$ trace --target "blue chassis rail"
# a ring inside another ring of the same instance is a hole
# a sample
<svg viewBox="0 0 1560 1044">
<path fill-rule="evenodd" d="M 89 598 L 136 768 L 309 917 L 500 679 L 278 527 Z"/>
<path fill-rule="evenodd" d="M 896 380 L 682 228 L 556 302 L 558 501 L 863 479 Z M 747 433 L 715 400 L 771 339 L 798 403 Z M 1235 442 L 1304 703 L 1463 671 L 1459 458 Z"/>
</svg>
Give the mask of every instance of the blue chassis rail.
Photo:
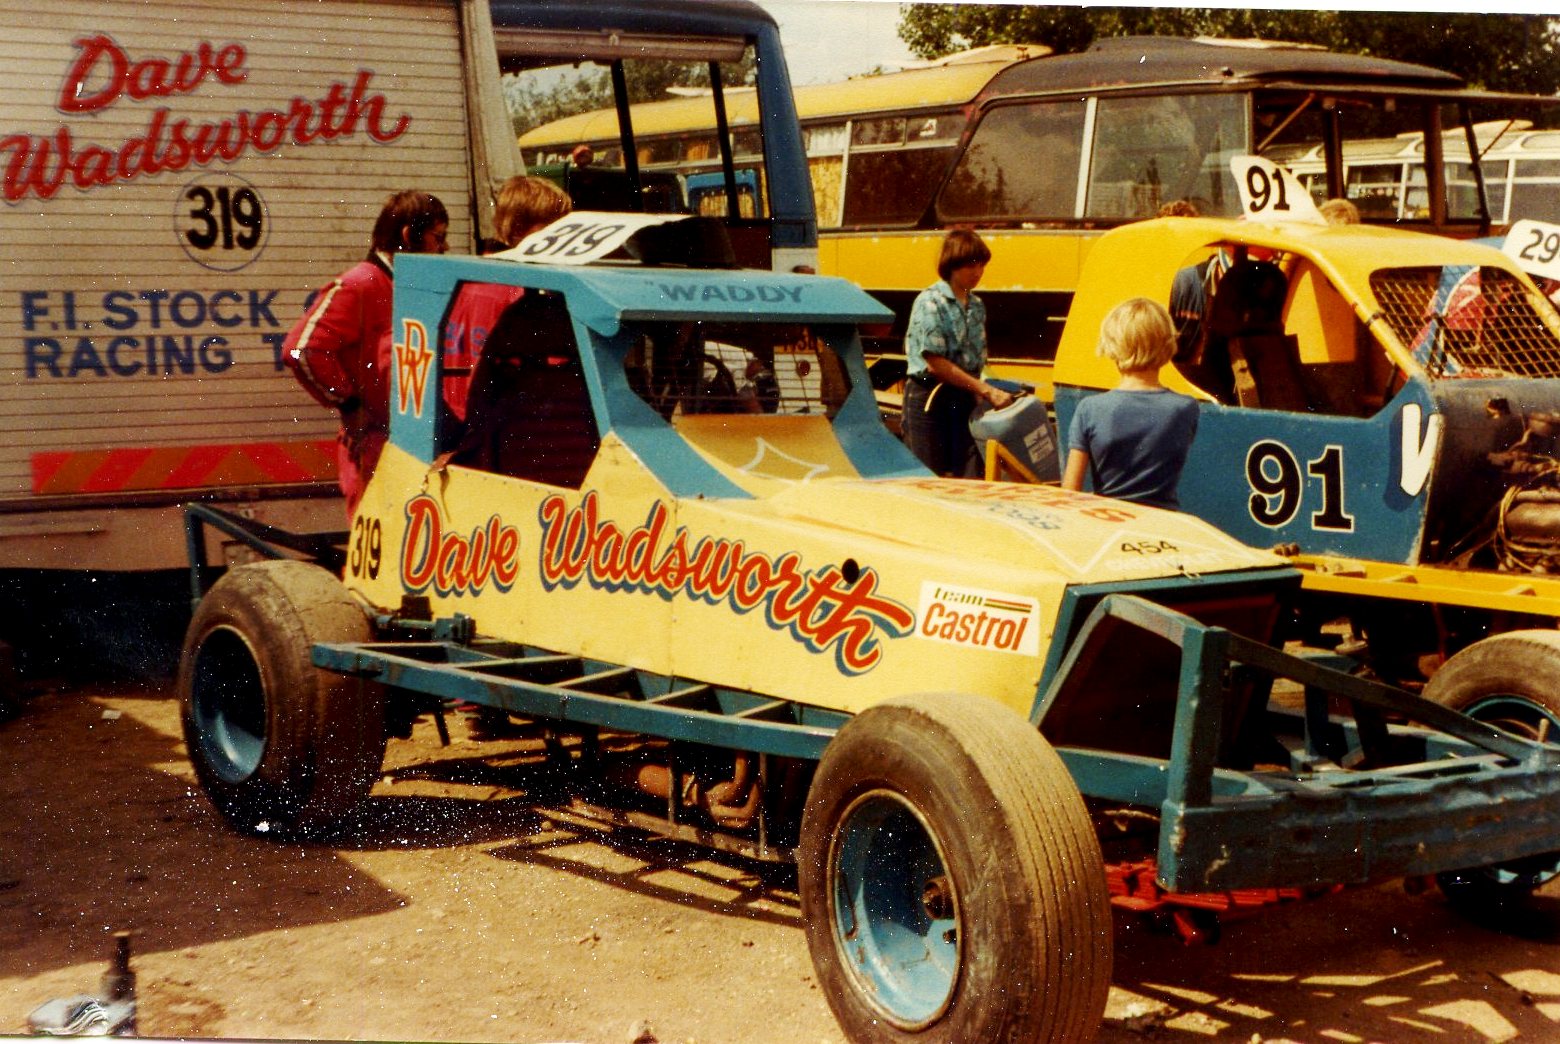
<svg viewBox="0 0 1560 1044">
<path fill-rule="evenodd" d="M 677 740 L 816 761 L 847 716 L 741 691 L 674 679 L 575 656 L 553 655 L 531 647 L 485 642 L 434 641 L 315 645 L 312 659 L 317 666 L 345 674 L 369 678 L 397 688 L 504 709 L 518 715 L 628 731 Z"/>
<path fill-rule="evenodd" d="M 1076 748 L 1058 748 L 1082 793 L 1088 797 L 1158 808 L 1161 816 L 1157 866 L 1161 883 L 1174 891 L 1208 891 L 1250 887 L 1295 887 L 1427 874 L 1501 862 L 1560 849 L 1560 746 L 1530 742 L 1396 688 L 1330 668 L 1315 659 L 1294 656 L 1135 597 L 1110 594 L 1091 613 L 1039 703 L 1044 708 L 1110 617 L 1158 635 L 1181 647 L 1182 661 L 1170 756 L 1166 761 Z M 1239 771 L 1215 766 L 1229 686 L 1242 668 L 1303 685 L 1304 710 L 1266 709 L 1273 734 L 1289 740 L 1291 763 L 1287 770 Z M 1349 763 L 1387 760 L 1392 748 L 1408 745 L 1420 756 L 1370 769 L 1346 769 Z M 1328 713 L 1334 697 L 1352 705 L 1354 721 L 1340 721 Z"/>
<path fill-rule="evenodd" d="M 306 534 L 297 534 L 204 504 L 187 502 L 183 507 L 187 558 L 190 564 L 191 609 L 197 608 L 208 587 L 213 566 L 207 564 L 205 549 L 206 531 L 208 527 L 249 548 L 263 558 L 300 557 L 338 574 L 345 561 L 346 530 Z"/>
<path fill-rule="evenodd" d="M 1182 660 L 1170 757 L 1164 760 L 1074 747 L 1057 748 L 1085 797 L 1159 809 L 1159 883 L 1180 892 L 1358 882 L 1503 862 L 1560 848 L 1560 746 L 1529 742 L 1415 696 L 1257 643 L 1138 597 L 1109 594 L 1093 609 L 1036 706 L 1043 709 L 1112 618 L 1165 638 L 1182 648 Z M 432 622 L 378 621 L 425 629 L 427 640 L 316 645 L 312 661 L 323 668 L 415 692 L 502 708 L 517 715 L 608 728 L 771 755 L 816 760 L 848 715 L 791 702 L 499 641 L 470 639 L 467 619 Z M 1269 704 L 1267 723 L 1289 746 L 1291 765 L 1255 771 L 1215 765 L 1230 689 L 1242 671 L 1299 682 L 1305 689 L 1304 710 L 1291 712 Z M 1343 767 L 1407 748 L 1418 754 L 1368 769 Z M 1328 714 L 1329 700 L 1341 698 L 1353 707 L 1353 721 Z"/>
</svg>

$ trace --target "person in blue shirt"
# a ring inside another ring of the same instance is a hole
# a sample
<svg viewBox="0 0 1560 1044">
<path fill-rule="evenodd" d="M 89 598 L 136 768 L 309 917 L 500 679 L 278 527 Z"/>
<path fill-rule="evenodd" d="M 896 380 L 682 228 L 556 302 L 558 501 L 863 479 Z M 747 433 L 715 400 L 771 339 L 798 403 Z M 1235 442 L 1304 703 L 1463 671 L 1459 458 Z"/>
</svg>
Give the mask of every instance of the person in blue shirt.
<svg viewBox="0 0 1560 1044">
<path fill-rule="evenodd" d="M 1197 428 L 1198 406 L 1194 399 L 1167 389 L 1159 381 L 1159 370 L 1173 358 L 1177 344 L 1176 329 L 1165 307 L 1145 298 L 1136 298 L 1118 305 L 1103 320 L 1096 352 L 1114 363 L 1122 376 L 1116 388 L 1080 401 L 1069 426 L 1067 460 L 1062 479 L 1063 489 L 1082 490 L 1088 477 L 1095 493 L 1163 508 L 1178 509 L 1178 482 Z"/>
<path fill-rule="evenodd" d="M 937 268 L 940 280 L 919 294 L 912 305 L 905 341 L 908 366 L 903 407 L 904 440 L 915 455 L 938 476 L 974 477 L 977 466 L 974 442 L 968 422 L 978 399 L 999 409 L 1012 403 L 1012 394 L 985 382 L 981 377 L 986 361 L 985 305 L 974 294 L 991 256 L 989 248 L 975 232 L 958 228 L 945 235 Z"/>
</svg>

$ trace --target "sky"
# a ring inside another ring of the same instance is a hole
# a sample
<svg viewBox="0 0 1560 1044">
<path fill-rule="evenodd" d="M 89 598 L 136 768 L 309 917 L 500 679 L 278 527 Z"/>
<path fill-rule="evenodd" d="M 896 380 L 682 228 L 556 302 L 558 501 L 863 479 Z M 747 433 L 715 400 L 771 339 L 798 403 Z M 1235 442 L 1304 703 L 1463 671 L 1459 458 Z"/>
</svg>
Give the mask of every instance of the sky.
<svg viewBox="0 0 1560 1044">
<path fill-rule="evenodd" d="M 914 58 L 897 34 L 900 4 L 894 0 L 756 0 L 776 18 L 794 84 L 830 83 L 880 67 L 891 68 Z M 1401 9 L 1401 0 L 1329 0 L 1326 6 L 1338 9 Z M 1535 5 L 1533 0 L 1486 0 L 1483 10 L 1534 13 L 1539 5 L 1552 10 L 1552 4 Z M 1414 9 L 1421 11 L 1466 10 L 1465 0 L 1414 0 Z M 1320 0 L 1266 0 L 1260 6 L 1282 8 L 1318 7 Z M 1130 4 L 1141 0 L 1124 0 Z"/>
<path fill-rule="evenodd" d="M 889 69 L 914 58 L 897 34 L 899 4 L 890 0 L 757 0 L 777 21 L 794 85 L 834 82 L 882 66 Z"/>
</svg>

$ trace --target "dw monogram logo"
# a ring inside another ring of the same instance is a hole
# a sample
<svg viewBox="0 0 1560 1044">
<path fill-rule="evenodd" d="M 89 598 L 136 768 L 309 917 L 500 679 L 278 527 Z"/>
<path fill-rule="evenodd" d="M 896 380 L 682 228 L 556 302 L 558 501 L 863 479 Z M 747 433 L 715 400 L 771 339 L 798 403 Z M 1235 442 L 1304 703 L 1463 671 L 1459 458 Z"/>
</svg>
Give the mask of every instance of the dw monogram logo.
<svg viewBox="0 0 1560 1044">
<path fill-rule="evenodd" d="M 428 341 L 426 329 L 420 321 L 406 318 L 403 322 L 403 340 L 393 345 L 395 359 L 398 412 L 404 414 L 408 412 L 409 403 L 413 415 L 421 419 L 428 373 L 434 354 L 427 346 Z"/>
</svg>

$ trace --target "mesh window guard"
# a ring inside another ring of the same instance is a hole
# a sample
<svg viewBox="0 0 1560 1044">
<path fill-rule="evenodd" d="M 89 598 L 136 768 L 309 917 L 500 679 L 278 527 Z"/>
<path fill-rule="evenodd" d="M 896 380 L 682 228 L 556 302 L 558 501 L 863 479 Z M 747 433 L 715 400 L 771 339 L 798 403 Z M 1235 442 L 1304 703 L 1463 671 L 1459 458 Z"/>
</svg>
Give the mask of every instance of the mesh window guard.
<svg viewBox="0 0 1560 1044">
<path fill-rule="evenodd" d="M 1369 280 L 1385 321 L 1419 361 L 1431 379 L 1512 376 L 1539 378 L 1560 377 L 1560 340 L 1537 309 L 1541 306 L 1518 276 L 1498 267 L 1431 266 L 1379 270 Z"/>
</svg>

